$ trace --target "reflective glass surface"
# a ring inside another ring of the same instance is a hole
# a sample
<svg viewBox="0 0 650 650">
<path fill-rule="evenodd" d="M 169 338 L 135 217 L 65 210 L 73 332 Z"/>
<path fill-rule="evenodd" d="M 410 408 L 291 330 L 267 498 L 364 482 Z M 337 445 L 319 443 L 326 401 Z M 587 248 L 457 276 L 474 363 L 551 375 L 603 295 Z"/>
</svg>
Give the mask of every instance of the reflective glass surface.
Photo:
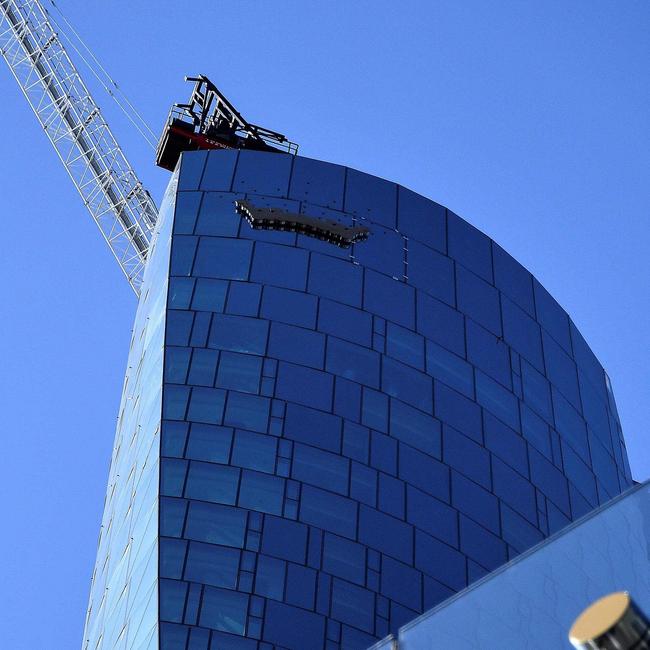
<svg viewBox="0 0 650 650">
<path fill-rule="evenodd" d="M 396 640 L 386 639 L 372 650 L 426 650 L 439 647 L 451 650 L 490 650 L 494 648 L 567 649 L 572 648 L 567 636 L 572 623 L 583 610 L 600 597 L 616 591 L 628 591 L 645 614 L 650 611 L 650 564 L 648 560 L 648 546 L 650 542 L 650 483 L 645 483 L 586 517 L 438 607 L 400 629 Z"/>
<path fill-rule="evenodd" d="M 568 317 L 525 270 L 484 235 L 445 208 L 395 184 L 344 167 L 275 153 L 213 151 L 183 154 L 174 217 L 166 323 L 162 403 L 160 507 L 160 647 L 164 650 L 240 648 L 254 650 L 360 650 L 388 634 L 631 484 L 615 406 L 604 372 Z M 271 208 L 370 229 L 369 239 L 345 249 L 296 232 L 252 229 L 235 211 L 234 201 L 243 198 L 258 209 Z"/>
</svg>

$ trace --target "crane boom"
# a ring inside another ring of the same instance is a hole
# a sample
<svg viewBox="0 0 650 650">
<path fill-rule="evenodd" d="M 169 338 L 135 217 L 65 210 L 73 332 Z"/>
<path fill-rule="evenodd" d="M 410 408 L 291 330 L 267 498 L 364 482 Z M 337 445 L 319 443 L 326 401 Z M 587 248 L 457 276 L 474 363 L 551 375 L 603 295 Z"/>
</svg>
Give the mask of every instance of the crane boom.
<svg viewBox="0 0 650 650">
<path fill-rule="evenodd" d="M 0 51 L 80 194 L 86 206 L 135 292 L 139 294 L 152 230 L 157 217 L 157 207 L 130 165 L 50 22 L 47 12 L 38 0 L 0 0 Z"/>
</svg>

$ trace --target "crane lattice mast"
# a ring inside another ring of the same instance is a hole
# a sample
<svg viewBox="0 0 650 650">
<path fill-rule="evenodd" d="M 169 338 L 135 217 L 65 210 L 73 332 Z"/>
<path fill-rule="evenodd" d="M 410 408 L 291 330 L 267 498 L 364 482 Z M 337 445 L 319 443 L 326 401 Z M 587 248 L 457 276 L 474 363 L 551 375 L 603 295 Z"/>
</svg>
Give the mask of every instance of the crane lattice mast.
<svg viewBox="0 0 650 650">
<path fill-rule="evenodd" d="M 0 0 L 0 51 L 79 192 L 86 206 L 135 292 L 139 293 L 151 235 L 157 216 L 157 207 L 127 160 L 49 20 L 47 12 L 38 0 Z"/>
</svg>

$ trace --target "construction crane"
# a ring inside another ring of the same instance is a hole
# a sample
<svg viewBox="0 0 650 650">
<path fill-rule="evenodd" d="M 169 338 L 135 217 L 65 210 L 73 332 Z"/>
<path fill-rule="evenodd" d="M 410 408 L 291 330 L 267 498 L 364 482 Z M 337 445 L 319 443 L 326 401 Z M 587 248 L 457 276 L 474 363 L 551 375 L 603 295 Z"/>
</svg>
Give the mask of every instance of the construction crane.
<svg viewBox="0 0 650 650">
<path fill-rule="evenodd" d="M 157 207 L 126 158 L 53 27 L 44 6 L 37 0 L 0 0 L 0 51 L 93 218 L 135 293 L 139 294 L 152 231 L 157 218 Z"/>
<path fill-rule="evenodd" d="M 0 0 L 0 51 L 96 223 L 134 291 L 139 295 L 150 242 L 158 212 L 155 204 L 128 161 L 64 47 L 42 3 L 38 0 Z M 188 103 L 173 105 L 158 144 L 155 163 L 169 171 L 174 169 L 182 151 L 219 148 L 247 149 L 296 154 L 297 146 L 281 134 L 248 122 L 206 76 L 185 78 L 195 84 Z"/>
</svg>

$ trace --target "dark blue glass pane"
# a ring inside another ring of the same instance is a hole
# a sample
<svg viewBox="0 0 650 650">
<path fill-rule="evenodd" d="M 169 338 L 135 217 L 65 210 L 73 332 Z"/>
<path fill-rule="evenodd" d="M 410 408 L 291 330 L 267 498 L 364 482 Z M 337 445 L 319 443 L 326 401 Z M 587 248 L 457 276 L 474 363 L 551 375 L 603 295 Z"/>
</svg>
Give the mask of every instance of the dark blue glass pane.
<svg viewBox="0 0 650 650">
<path fill-rule="evenodd" d="M 182 457 L 184 452 L 188 429 L 188 424 L 184 422 L 164 421 L 162 426 L 161 441 L 161 456 L 171 456 Z"/>
<path fill-rule="evenodd" d="M 277 440 L 271 436 L 244 431 L 237 431 L 233 450 L 232 463 L 241 467 L 263 471 L 269 473 L 273 473 L 275 468 Z"/>
<path fill-rule="evenodd" d="M 335 338 L 329 336 L 327 352 L 326 370 L 340 376 L 375 388 L 379 387 L 379 380 L 380 358 L 379 354 L 364 347 Z"/>
<path fill-rule="evenodd" d="M 516 432 L 505 425 L 488 413 L 484 413 L 484 426 L 485 446 L 494 454 L 503 460 L 511 467 L 523 475 L 528 475 L 527 453 L 525 440 Z"/>
<path fill-rule="evenodd" d="M 318 254 L 312 254 L 310 263 L 309 284 L 309 292 L 356 307 L 360 307 L 362 301 L 361 296 L 363 277 L 363 270 L 349 262 Z"/>
<path fill-rule="evenodd" d="M 298 563 L 305 563 L 306 558 L 307 540 L 308 529 L 305 525 L 276 517 L 265 516 L 264 529 L 262 547 L 262 551 L 268 554 Z"/>
<path fill-rule="evenodd" d="M 230 352 L 222 352 L 220 357 L 219 368 L 217 376 L 217 385 L 221 387 L 245 392 L 258 393 L 262 368 L 262 359 L 256 356 L 241 354 Z"/>
<path fill-rule="evenodd" d="M 197 215 L 201 201 L 203 196 L 203 192 L 180 192 L 176 198 L 173 231 L 175 235 L 180 234 L 185 234 L 189 235 L 193 234 Z"/>
<path fill-rule="evenodd" d="M 345 195 L 345 210 L 364 218 L 384 225 L 390 228 L 396 228 L 397 187 L 394 183 L 348 168 Z"/>
<path fill-rule="evenodd" d="M 483 441 L 481 433 L 482 429 L 480 408 L 475 402 L 464 397 L 458 393 L 448 388 L 439 382 L 435 382 L 435 416 L 472 438 L 479 442 Z"/>
<path fill-rule="evenodd" d="M 169 536 L 180 537 L 182 534 L 185 518 L 185 514 L 187 507 L 187 501 L 180 499 L 165 498 L 161 496 L 160 505 L 160 534 Z"/>
<path fill-rule="evenodd" d="M 549 335 L 543 332 L 544 357 L 546 362 L 547 374 L 552 384 L 557 387 L 564 396 L 576 409 L 580 409 L 581 405 L 578 384 L 577 370 L 574 362 Z"/>
<path fill-rule="evenodd" d="M 243 280 L 248 279 L 249 269 L 252 250 L 252 243 L 244 240 L 215 237 L 201 237 L 198 247 L 193 271 L 194 275 L 212 278 Z"/>
<path fill-rule="evenodd" d="M 183 348 L 167 346 L 165 350 L 165 382 L 184 384 L 186 378 L 191 352 L 191 348 Z"/>
<path fill-rule="evenodd" d="M 413 562 L 413 527 L 397 519 L 362 505 L 359 514 L 359 541 L 375 549 L 408 563 Z"/>
<path fill-rule="evenodd" d="M 234 505 L 236 501 L 239 479 L 239 469 L 210 463 L 191 461 L 185 491 L 185 497 L 206 501 Z"/>
<path fill-rule="evenodd" d="M 188 309 L 191 301 L 195 281 L 193 278 L 181 277 L 170 277 L 169 284 L 169 309 Z"/>
<path fill-rule="evenodd" d="M 187 520 L 185 536 L 191 539 L 216 544 L 220 544 L 239 548 L 243 547 L 246 522 L 246 511 L 221 505 L 191 501 Z"/>
<path fill-rule="evenodd" d="M 362 423 L 366 426 L 385 433 L 388 431 L 388 399 L 386 395 L 380 392 L 365 387 L 363 388 L 362 409 Z"/>
<path fill-rule="evenodd" d="M 429 416 L 396 400 L 391 400 L 390 429 L 390 435 L 437 458 L 441 458 L 441 431 L 440 422 Z"/>
<path fill-rule="evenodd" d="M 386 349 L 386 353 L 391 356 L 406 364 L 421 370 L 425 370 L 424 355 L 424 338 L 417 334 L 392 323 L 387 323 Z"/>
<path fill-rule="evenodd" d="M 462 553 L 420 531 L 416 531 L 415 540 L 415 566 L 433 578 L 456 590 L 461 589 L 467 584 L 466 569 L 466 558 Z"/>
<path fill-rule="evenodd" d="M 263 555 L 259 555 L 258 559 L 255 584 L 255 593 L 259 595 L 279 600 L 283 599 L 284 593 L 286 570 L 286 562 Z"/>
<path fill-rule="evenodd" d="M 447 257 L 413 240 L 408 240 L 408 283 L 451 305 L 455 304 L 454 270 L 452 261 Z"/>
<path fill-rule="evenodd" d="M 179 191 L 186 190 L 194 190 L 198 189 L 207 157 L 207 151 L 197 151 L 195 152 L 185 152 L 181 153 L 180 171 L 178 189 Z"/>
<path fill-rule="evenodd" d="M 159 572 L 161 577 L 177 579 L 181 579 L 184 565 L 187 541 L 172 538 L 160 537 L 160 563 Z"/>
<path fill-rule="evenodd" d="M 239 505 L 242 507 L 278 515 L 282 513 L 282 506 L 284 495 L 284 480 L 277 477 L 247 470 L 243 470 L 239 498 Z"/>
<path fill-rule="evenodd" d="M 477 229 L 453 213 L 448 210 L 447 214 L 449 249 L 449 255 L 457 260 L 466 267 L 489 282 L 493 281 L 491 244 L 490 239 Z"/>
<path fill-rule="evenodd" d="M 362 545 L 328 533 L 324 535 L 323 570 L 360 585 L 365 585 L 366 561 L 366 550 Z"/>
<path fill-rule="evenodd" d="M 225 397 L 225 392 L 221 390 L 203 387 L 193 387 L 187 415 L 187 419 L 194 422 L 200 422 L 210 424 L 218 424 L 222 421 Z"/>
<path fill-rule="evenodd" d="M 354 538 L 356 533 L 356 518 L 357 504 L 353 501 L 333 494 L 308 485 L 304 485 L 302 491 L 300 514 L 301 521 L 350 538 Z"/>
<path fill-rule="evenodd" d="M 476 390 L 477 400 L 482 406 L 514 429 L 519 430 L 519 410 L 517 398 L 512 393 L 483 373 L 477 370 L 475 374 L 476 380 Z"/>
<path fill-rule="evenodd" d="M 471 365 L 453 353 L 431 341 L 426 340 L 426 369 L 427 373 L 438 379 L 448 386 L 462 393 L 468 397 L 473 398 L 474 392 L 473 369 Z"/>
<path fill-rule="evenodd" d="M 196 287 L 192 302 L 192 309 L 202 311 L 208 311 L 219 312 L 223 311 L 228 284 L 226 281 L 203 278 L 198 278 L 196 282 Z"/>
<path fill-rule="evenodd" d="M 173 385 L 165 385 L 163 393 L 163 418 L 173 420 L 184 420 L 187 408 L 187 404 L 189 396 L 190 387 Z"/>
<path fill-rule="evenodd" d="M 210 347 L 246 353 L 263 355 L 265 351 L 268 332 L 268 322 L 248 317 L 219 314 L 213 318 L 209 341 Z"/>
<path fill-rule="evenodd" d="M 206 165 L 201 183 L 201 188 L 204 189 L 229 191 L 231 186 L 235 166 L 239 152 L 236 150 L 213 150 L 208 152 Z"/>
<path fill-rule="evenodd" d="M 345 179 L 345 168 L 338 165 L 334 165 L 302 157 L 296 157 L 294 162 L 289 195 L 292 198 L 338 209 L 342 209 L 343 203 L 343 194 Z"/>
<path fill-rule="evenodd" d="M 469 320 L 466 325 L 467 337 L 467 357 L 469 361 L 506 387 L 511 388 L 511 366 L 508 346 L 504 342 L 480 326 Z"/>
<path fill-rule="evenodd" d="M 331 410 L 333 391 L 333 375 L 297 365 L 281 362 L 279 366 L 276 394 L 278 398 L 324 410 Z"/>
<path fill-rule="evenodd" d="M 195 233 L 199 235 L 236 237 L 240 226 L 241 220 L 240 216 L 236 213 L 234 202 L 241 195 L 231 194 L 222 194 L 214 192 L 206 192 L 204 196 L 197 222 Z"/>
<path fill-rule="evenodd" d="M 534 317 L 535 313 L 535 308 L 533 294 L 532 275 L 500 247 L 493 242 L 493 255 L 495 279 L 495 284 L 500 290 L 529 314 Z"/>
<path fill-rule="evenodd" d="M 419 611 L 422 607 L 422 576 L 418 571 L 402 563 L 390 558 L 385 558 L 382 565 L 381 584 L 381 593 L 391 599 L 415 610 Z"/>
<path fill-rule="evenodd" d="M 536 412 L 547 420 L 552 422 L 552 411 L 550 386 L 547 379 L 530 365 L 523 360 L 521 365 L 522 373 L 522 380 L 524 401 Z"/>
<path fill-rule="evenodd" d="M 392 359 L 384 358 L 382 370 L 382 387 L 383 391 L 424 411 L 432 413 L 433 409 L 433 381 L 430 377 Z"/>
<path fill-rule="evenodd" d="M 261 286 L 256 284 L 237 282 L 231 282 L 228 294 L 227 309 L 228 313 L 247 316 L 257 316 L 259 311 L 259 307 L 261 295 Z"/>
<path fill-rule="evenodd" d="M 589 460 L 589 452 L 586 425 L 580 414 L 573 407 L 554 387 L 552 393 L 555 417 L 556 423 L 556 427 L 561 436 L 567 440 L 574 450 L 578 452 L 582 458 Z"/>
<path fill-rule="evenodd" d="M 397 281 L 390 277 L 368 270 L 365 275 L 364 298 L 364 308 L 391 321 L 412 329 L 415 327 L 415 292 L 413 288 L 402 282 Z"/>
<path fill-rule="evenodd" d="M 167 318 L 165 336 L 167 345 L 186 346 L 189 342 L 189 338 L 193 322 L 194 314 L 187 311 L 169 310 L 167 313 Z"/>
<path fill-rule="evenodd" d="M 375 224 L 370 226 L 371 234 L 367 240 L 354 245 L 354 257 L 364 267 L 373 269 L 402 280 L 405 273 L 405 243 L 404 238 L 393 230 L 387 229 Z"/>
<path fill-rule="evenodd" d="M 367 590 L 353 585 L 337 579 L 333 580 L 332 601 L 332 616 L 341 621 L 361 628 L 368 632 L 372 632 L 374 623 L 374 594 Z"/>
<path fill-rule="evenodd" d="M 228 425 L 256 431 L 263 432 L 267 432 L 270 405 L 270 401 L 268 398 L 234 392 L 231 391 L 228 397 L 225 420 Z"/>
<path fill-rule="evenodd" d="M 232 548 L 191 541 L 185 569 L 185 579 L 192 581 L 215 586 L 234 589 L 236 587 L 240 556 L 240 551 Z"/>
<path fill-rule="evenodd" d="M 532 524 L 537 524 L 537 512 L 535 492 L 534 488 L 527 479 L 524 478 L 509 467 L 497 459 L 493 459 L 493 492 L 520 514 L 527 518 Z"/>
<path fill-rule="evenodd" d="M 464 322 L 462 314 L 441 302 L 418 290 L 417 295 L 417 330 L 427 338 L 452 351 L 461 356 L 465 357 L 465 341 Z"/>
<path fill-rule="evenodd" d="M 301 444 L 295 444 L 292 471 L 292 477 L 298 480 L 315 485 L 346 495 L 348 491 L 349 475 L 349 461 L 337 455 Z"/>
<path fill-rule="evenodd" d="M 320 330 L 338 337 L 367 347 L 371 346 L 372 322 L 372 316 L 366 312 L 329 300 L 321 299 L 319 307 L 318 326 Z"/>
<path fill-rule="evenodd" d="M 403 519 L 405 515 L 405 483 L 382 473 L 379 474 L 378 491 L 378 508 L 383 511 L 396 517 Z"/>
<path fill-rule="evenodd" d="M 572 349 L 568 315 L 541 285 L 534 279 L 535 304 L 537 313 L 537 318 L 541 325 L 568 354 L 572 354 Z"/>
<path fill-rule="evenodd" d="M 308 328 L 314 328 L 316 322 L 317 298 L 308 294 L 276 287 L 268 286 L 264 288 L 261 311 L 262 317 L 277 321 L 293 324 Z"/>
<path fill-rule="evenodd" d="M 477 276 L 461 267 L 457 267 L 458 309 L 489 330 L 497 336 L 501 336 L 501 317 L 498 291 L 492 286 Z"/>
<path fill-rule="evenodd" d="M 539 325 L 522 310 L 508 299 L 503 296 L 502 305 L 504 339 L 509 344 L 536 368 L 544 373 L 544 364 L 542 355 L 541 336 Z"/>
<path fill-rule="evenodd" d="M 322 368 L 324 363 L 325 345 L 325 335 L 302 328 L 274 322 L 271 326 L 268 355 L 280 359 L 317 368 Z"/>
<path fill-rule="evenodd" d="M 275 154 L 271 156 L 266 152 L 246 151 L 240 151 L 233 187 L 233 191 L 247 192 L 272 196 L 287 196 L 290 175 L 293 157 L 286 154 Z"/>
<path fill-rule="evenodd" d="M 187 461 L 178 459 L 168 458 L 163 458 L 161 461 L 161 493 L 170 496 L 182 496 L 182 492 L 187 468 Z"/>
<path fill-rule="evenodd" d="M 245 594 L 213 587 L 205 587 L 200 618 L 200 625 L 206 627 L 231 633 L 244 635 L 246 618 L 249 597 Z"/>
<path fill-rule="evenodd" d="M 403 187 L 399 187 L 398 224 L 399 231 L 413 239 L 423 243 L 442 252 L 446 252 L 446 211 L 444 207 Z"/>
<path fill-rule="evenodd" d="M 308 252 L 293 247 L 257 242 L 255 248 L 251 277 L 252 281 L 298 290 L 305 290 L 307 278 Z"/>
<path fill-rule="evenodd" d="M 194 385 L 206 386 L 211 387 L 214 383 L 215 376 L 218 358 L 218 352 L 214 350 L 197 348 L 193 350 L 191 364 L 188 379 L 188 383 Z"/>
<path fill-rule="evenodd" d="M 491 488 L 490 456 L 483 446 L 474 442 L 450 427 L 445 426 L 443 433 L 444 462 L 487 489 Z"/>
<path fill-rule="evenodd" d="M 505 544 L 500 539 L 469 519 L 461 515 L 460 520 L 461 542 L 461 550 L 485 568 L 491 570 L 504 562 L 507 558 Z"/>
<path fill-rule="evenodd" d="M 453 546 L 458 546 L 458 516 L 457 511 L 441 501 L 409 485 L 407 489 L 407 520 L 418 528 Z M 433 557 L 428 560 L 429 566 L 435 566 L 439 562 Z M 437 577 L 435 573 L 431 573 L 432 577 Z"/>
<path fill-rule="evenodd" d="M 179 623 L 183 623 L 183 614 L 188 585 L 186 583 L 174 580 L 160 579 L 159 583 L 160 613 L 161 620 Z"/>
</svg>

